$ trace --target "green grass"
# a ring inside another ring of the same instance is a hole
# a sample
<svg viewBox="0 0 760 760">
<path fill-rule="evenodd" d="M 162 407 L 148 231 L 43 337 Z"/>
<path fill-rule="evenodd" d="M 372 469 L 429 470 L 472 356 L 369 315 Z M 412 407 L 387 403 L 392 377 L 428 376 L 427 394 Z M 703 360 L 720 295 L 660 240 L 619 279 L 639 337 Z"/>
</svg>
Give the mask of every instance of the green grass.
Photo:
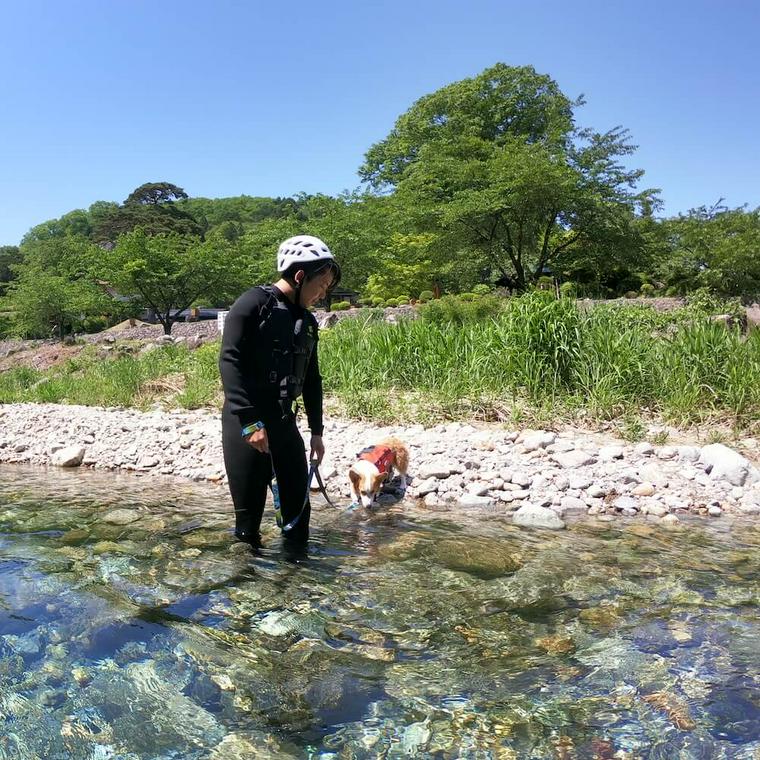
<svg viewBox="0 0 760 760">
<path fill-rule="evenodd" d="M 755 428 L 760 420 L 760 330 L 745 336 L 737 329 L 711 322 L 706 314 L 690 308 L 664 314 L 643 306 L 599 307 L 587 312 L 578 309 L 573 301 L 536 293 L 520 298 L 482 303 L 439 303 L 423 312 L 423 318 L 390 325 L 371 316 L 344 320 L 320 336 L 320 365 L 332 407 L 352 417 L 383 421 L 424 421 L 468 417 L 548 424 L 564 419 L 617 420 L 630 438 L 642 435 L 642 418 L 656 417 L 678 425 L 716 421 L 729 422 L 737 429 Z M 25 401 L 144 407 L 160 398 L 170 405 L 188 408 L 218 407 L 221 397 L 217 366 L 218 342 L 191 352 L 181 346 L 160 347 L 143 354 L 116 355 L 105 359 L 93 349 L 49 372 L 20 368 L 0 374 L 0 402 Z"/>
</svg>

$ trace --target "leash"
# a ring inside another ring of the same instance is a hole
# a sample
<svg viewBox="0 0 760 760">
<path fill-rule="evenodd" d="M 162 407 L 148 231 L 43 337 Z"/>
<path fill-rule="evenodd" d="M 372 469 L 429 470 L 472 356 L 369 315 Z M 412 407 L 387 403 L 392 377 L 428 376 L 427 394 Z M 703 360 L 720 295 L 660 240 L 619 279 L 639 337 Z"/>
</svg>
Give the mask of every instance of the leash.
<svg viewBox="0 0 760 760">
<path fill-rule="evenodd" d="M 303 515 L 309 501 L 309 497 L 312 479 L 316 477 L 319 489 L 322 495 L 330 506 L 335 507 L 335 505 L 328 496 L 319 470 L 319 462 L 314 458 L 310 463 L 307 479 L 306 491 L 301 509 L 297 516 L 287 524 L 283 525 L 282 518 L 279 491 L 273 464 L 272 465 L 272 478 L 270 481 L 270 486 L 272 493 L 276 522 L 279 528 L 284 532 L 292 530 L 297 524 Z"/>
</svg>

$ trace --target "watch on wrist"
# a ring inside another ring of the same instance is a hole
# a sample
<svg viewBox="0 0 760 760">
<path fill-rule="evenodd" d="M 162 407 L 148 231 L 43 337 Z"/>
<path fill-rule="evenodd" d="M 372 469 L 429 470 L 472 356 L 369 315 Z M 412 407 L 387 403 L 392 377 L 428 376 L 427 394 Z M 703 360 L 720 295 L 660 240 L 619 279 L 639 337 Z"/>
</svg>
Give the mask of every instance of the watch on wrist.
<svg viewBox="0 0 760 760">
<path fill-rule="evenodd" d="M 247 425 L 243 427 L 241 432 L 243 437 L 246 437 L 257 431 L 265 428 L 265 424 L 261 421 L 257 421 Z"/>
</svg>

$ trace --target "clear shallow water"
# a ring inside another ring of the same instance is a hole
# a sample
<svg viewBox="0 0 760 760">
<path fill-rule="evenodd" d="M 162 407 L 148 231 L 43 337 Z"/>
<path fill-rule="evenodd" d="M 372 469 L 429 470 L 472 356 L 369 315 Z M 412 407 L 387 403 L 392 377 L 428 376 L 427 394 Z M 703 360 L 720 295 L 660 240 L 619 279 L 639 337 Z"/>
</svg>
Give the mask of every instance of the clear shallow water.
<svg viewBox="0 0 760 760">
<path fill-rule="evenodd" d="M 273 757 L 340 758 L 760 758 L 760 526 L 721 521 L 668 532 L 641 522 L 578 525 L 560 533 L 523 531 L 493 518 L 461 518 L 392 509 L 368 519 L 323 508 L 316 513 L 311 552 L 298 562 L 284 556 L 273 531 L 260 557 L 231 542 L 229 503 L 222 488 L 127 476 L 0 467 L 0 758 L 176 759 Z"/>
</svg>

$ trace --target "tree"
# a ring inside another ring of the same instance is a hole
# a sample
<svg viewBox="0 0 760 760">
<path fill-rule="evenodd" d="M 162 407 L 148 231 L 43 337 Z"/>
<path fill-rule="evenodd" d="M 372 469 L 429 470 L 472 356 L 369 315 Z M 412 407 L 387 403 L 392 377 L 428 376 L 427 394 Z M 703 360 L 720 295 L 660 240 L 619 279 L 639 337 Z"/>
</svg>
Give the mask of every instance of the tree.
<svg viewBox="0 0 760 760">
<path fill-rule="evenodd" d="M 69 235 L 56 237 L 37 236 L 22 244 L 20 252 L 24 259 L 12 267 L 16 279 L 10 282 L 3 302 L 14 314 L 14 330 L 20 334 L 32 337 L 49 337 L 52 331 L 62 338 L 68 333 L 81 328 L 87 318 L 93 316 L 108 316 L 118 312 L 117 306 L 97 282 L 93 271 L 102 253 L 100 249 L 84 239 Z"/>
<path fill-rule="evenodd" d="M 572 109 L 583 101 L 570 101 L 549 77 L 537 74 L 531 67 L 511 67 L 499 63 L 474 78 L 454 83 L 418 100 L 398 121 L 388 137 L 370 148 L 359 174 L 379 191 L 392 188 L 404 207 L 415 211 L 422 229 L 439 230 L 449 240 L 452 249 L 476 254 L 491 271 L 515 289 L 522 290 L 539 277 L 546 266 L 555 265 L 575 249 L 637 251 L 634 216 L 643 203 L 655 204 L 654 190 L 634 191 L 643 171 L 625 169 L 619 160 L 635 151 L 625 130 L 617 128 L 603 134 L 575 128 Z"/>
<path fill-rule="evenodd" d="M 83 281 L 73 281 L 64 276 L 55 274 L 36 265 L 31 265 L 23 268 L 18 278 L 11 283 L 8 294 L 4 301 L 13 312 L 13 332 L 26 337 L 46 338 L 54 334 L 62 339 L 76 328 L 87 315 L 97 310 L 96 303 L 103 304 L 105 300 L 103 294 L 98 292 L 90 283 Z"/>
<path fill-rule="evenodd" d="M 670 245 L 671 255 L 661 264 L 660 272 L 667 284 L 683 292 L 704 286 L 724 296 L 751 296 L 760 294 L 760 209 L 748 210 L 744 207 L 729 209 L 719 201 L 711 207 L 703 206 L 663 222 Z"/>
<path fill-rule="evenodd" d="M 97 220 L 94 224 L 90 236 L 93 241 L 105 247 L 110 247 L 115 244 L 120 235 L 130 232 L 140 226 L 146 234 L 155 235 L 175 233 L 180 235 L 201 236 L 205 233 L 205 227 L 174 201 L 188 197 L 184 190 L 168 182 L 144 184 L 134 190 L 121 206 L 101 207 L 97 209 Z"/>
<path fill-rule="evenodd" d="M 165 203 L 170 203 L 177 200 L 186 199 L 189 197 L 183 189 L 169 182 L 156 182 L 152 183 L 146 183 L 133 190 L 124 202 L 123 206 L 136 205 L 157 205 Z"/>
<path fill-rule="evenodd" d="M 154 311 L 166 334 L 170 334 L 178 313 L 187 309 L 201 298 L 211 303 L 228 302 L 240 292 L 240 285 L 243 275 L 243 259 L 239 250 L 221 238 L 212 238 L 204 241 L 199 238 L 184 237 L 173 233 L 150 236 L 140 227 L 121 236 L 113 250 L 104 254 L 100 270 L 101 275 L 111 287 L 123 295 L 135 296 Z"/>
</svg>

